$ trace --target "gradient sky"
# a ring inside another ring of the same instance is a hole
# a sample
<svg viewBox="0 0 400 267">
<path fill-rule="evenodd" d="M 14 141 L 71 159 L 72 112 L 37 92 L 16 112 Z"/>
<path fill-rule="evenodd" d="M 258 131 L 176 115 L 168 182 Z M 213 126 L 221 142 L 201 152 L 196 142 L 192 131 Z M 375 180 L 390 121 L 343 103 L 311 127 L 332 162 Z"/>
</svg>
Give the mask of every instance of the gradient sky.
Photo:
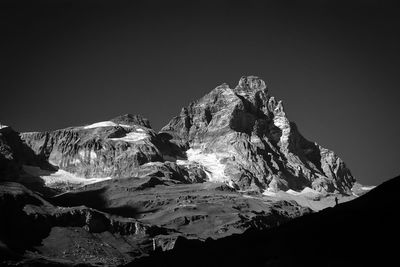
<svg viewBox="0 0 400 267">
<path fill-rule="evenodd" d="M 289 119 L 295 122 L 305 137 L 333 150 L 342 157 L 356 178 L 363 184 L 376 184 L 400 174 L 399 78 L 400 74 L 400 11 L 392 2 L 384 1 L 251 1 L 203 1 L 195 5 L 189 1 L 154 1 L 35 1 L 34 5 L 27 2 L 13 1 L 9 3 L 2 1 L 0 5 L 0 122 L 20 131 L 45 131 L 104 120 L 126 113 L 141 114 L 150 120 L 154 129 L 158 130 L 191 101 L 202 96 L 225 81 L 233 88 L 242 75 L 257 75 L 265 80 L 272 95 L 283 100 Z"/>
</svg>

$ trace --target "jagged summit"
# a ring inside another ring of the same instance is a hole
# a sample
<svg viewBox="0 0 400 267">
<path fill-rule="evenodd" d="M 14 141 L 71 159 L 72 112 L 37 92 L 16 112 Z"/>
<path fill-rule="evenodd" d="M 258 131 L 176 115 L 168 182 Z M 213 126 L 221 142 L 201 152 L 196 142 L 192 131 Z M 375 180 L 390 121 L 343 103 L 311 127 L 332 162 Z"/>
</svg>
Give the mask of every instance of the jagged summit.
<svg viewBox="0 0 400 267">
<path fill-rule="evenodd" d="M 162 128 L 161 133 L 171 135 L 171 142 L 186 150 L 187 161 L 179 164 L 195 162 L 203 166 L 208 171 L 210 179 L 227 182 L 241 189 L 252 188 L 259 188 L 272 191 L 293 189 L 300 190 L 306 187 L 310 187 L 317 191 L 332 192 L 337 191 L 342 192 L 349 191 L 355 180 L 341 159 L 336 156 L 333 152 L 305 139 L 298 131 L 294 123 L 290 122 L 285 113 L 282 102 L 269 95 L 264 81 L 256 76 L 247 76 L 240 79 L 237 88 L 231 89 L 225 84 L 218 87 L 202 98 L 189 104 L 181 113 Z"/>
<path fill-rule="evenodd" d="M 300 191 L 308 187 L 320 192 L 349 192 L 355 180 L 343 161 L 333 152 L 305 139 L 300 133 L 294 123 L 289 121 L 282 103 L 270 95 L 264 81 L 256 76 L 242 76 L 234 89 L 225 84 L 218 86 L 208 94 L 184 107 L 179 115 L 175 117 L 158 133 L 153 131 L 148 120 L 139 115 L 126 114 L 109 120 L 79 127 L 72 127 L 51 132 L 21 134 L 22 139 L 39 156 L 57 167 L 81 177 L 93 178 L 143 176 L 155 173 L 169 177 L 181 182 L 200 182 L 206 180 L 225 183 L 234 188 L 243 190 L 254 189 L 263 191 L 294 190 Z"/>
<path fill-rule="evenodd" d="M 237 89 L 246 90 L 263 90 L 267 89 L 265 82 L 260 78 L 256 76 L 242 76 L 240 79 L 238 84 L 236 88 L 234 89 L 239 90 Z"/>
</svg>

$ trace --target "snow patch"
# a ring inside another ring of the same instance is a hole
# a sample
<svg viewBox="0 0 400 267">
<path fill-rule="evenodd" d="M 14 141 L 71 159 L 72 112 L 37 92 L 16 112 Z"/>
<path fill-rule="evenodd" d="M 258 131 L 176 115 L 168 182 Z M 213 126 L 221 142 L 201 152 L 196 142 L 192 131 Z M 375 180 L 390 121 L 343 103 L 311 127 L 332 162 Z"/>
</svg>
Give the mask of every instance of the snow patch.
<svg viewBox="0 0 400 267">
<path fill-rule="evenodd" d="M 305 187 L 301 192 L 303 194 L 311 193 L 312 194 L 320 195 L 321 193 L 309 187 Z"/>
<path fill-rule="evenodd" d="M 72 164 L 76 165 L 81 164 L 81 160 L 77 158 L 75 158 L 71 160 L 70 163 L 71 164 Z"/>
<path fill-rule="evenodd" d="M 368 191 L 373 189 L 377 186 L 364 186 L 360 188 L 363 190 Z"/>
<path fill-rule="evenodd" d="M 81 185 L 85 185 L 99 182 L 111 179 L 111 177 L 104 177 L 88 178 L 76 176 L 76 175 L 66 171 L 60 169 L 55 172 L 44 170 L 38 167 L 33 166 L 23 165 L 23 170 L 27 173 L 31 175 L 41 177 L 44 181 L 46 186 L 54 185 L 60 183 L 67 183 Z"/>
<path fill-rule="evenodd" d="M 228 186 L 234 189 L 235 189 L 235 183 L 231 180 L 230 179 L 227 183 Z"/>
<path fill-rule="evenodd" d="M 97 154 L 93 151 L 91 149 L 90 154 L 90 158 L 92 159 L 96 159 L 97 158 Z"/>
<path fill-rule="evenodd" d="M 89 129 L 101 127 L 106 127 L 117 126 L 119 125 L 111 121 L 102 121 L 104 122 L 99 122 L 89 125 L 85 126 L 84 129 Z"/>
<path fill-rule="evenodd" d="M 263 195 L 267 196 L 274 197 L 278 194 L 277 193 L 272 191 L 268 189 L 266 190 L 264 190 Z"/>
<path fill-rule="evenodd" d="M 133 126 L 122 124 L 117 124 L 120 126 L 126 128 L 132 128 Z"/>
<path fill-rule="evenodd" d="M 131 133 L 127 133 L 126 136 L 119 138 L 110 138 L 110 140 L 117 141 L 118 141 L 131 142 L 129 143 L 140 141 L 145 139 L 149 137 L 147 133 L 143 132 L 129 132 Z"/>
<path fill-rule="evenodd" d="M 275 115 L 273 119 L 273 122 L 275 126 L 279 128 L 282 132 L 280 139 L 280 142 L 281 144 L 289 142 L 288 141 L 290 130 L 290 124 L 288 119 L 286 118 L 284 112 L 283 114 Z"/>
<path fill-rule="evenodd" d="M 243 194 L 242 196 L 245 198 L 257 199 L 258 198 L 250 195 Z"/>
<path fill-rule="evenodd" d="M 210 181 L 215 182 L 224 182 L 229 180 L 227 176 L 224 174 L 225 166 L 224 164 L 220 163 L 220 160 L 228 155 L 221 153 L 203 153 L 201 149 L 192 149 L 186 150 L 187 160 L 178 160 L 175 162 L 179 165 L 188 165 L 193 163 L 197 163 L 204 167 L 205 172 Z"/>
<path fill-rule="evenodd" d="M 81 150 L 77 153 L 82 157 L 80 158 L 85 158 L 85 151 L 84 150 Z"/>
<path fill-rule="evenodd" d="M 321 193 L 308 187 L 305 187 L 301 192 L 295 191 L 291 189 L 287 190 L 286 193 L 293 195 L 302 195 L 307 194 L 320 195 Z"/>
<path fill-rule="evenodd" d="M 99 122 L 89 125 L 87 125 L 82 128 L 87 129 L 89 129 L 103 127 L 113 127 L 118 126 L 126 128 L 132 128 L 133 126 L 122 124 L 118 124 L 111 121 L 101 121 L 103 122 Z"/>
<path fill-rule="evenodd" d="M 298 192 L 291 189 L 287 190 L 286 193 L 293 195 L 300 195 L 301 193 L 302 192 Z"/>
</svg>

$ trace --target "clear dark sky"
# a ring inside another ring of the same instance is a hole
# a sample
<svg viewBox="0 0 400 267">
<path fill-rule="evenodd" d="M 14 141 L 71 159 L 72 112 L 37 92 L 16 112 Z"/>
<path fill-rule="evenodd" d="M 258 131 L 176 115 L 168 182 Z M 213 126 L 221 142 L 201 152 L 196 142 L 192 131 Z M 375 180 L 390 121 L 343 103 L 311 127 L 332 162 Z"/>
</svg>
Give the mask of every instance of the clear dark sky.
<svg viewBox="0 0 400 267">
<path fill-rule="evenodd" d="M 400 174 L 399 78 L 400 74 L 400 10 L 388 1 L 264 1 L 195 1 L 152 1 L 43 1 L 0 3 L 0 121 L 19 131 L 43 131 L 105 120 L 124 113 L 142 114 L 150 120 L 157 131 L 191 101 L 197 99 L 225 81 L 233 88 L 242 75 L 257 75 L 265 80 L 274 96 L 283 100 L 289 119 L 295 122 L 305 137 L 333 150 L 343 158 L 357 179 L 363 184 L 376 184 Z"/>
</svg>

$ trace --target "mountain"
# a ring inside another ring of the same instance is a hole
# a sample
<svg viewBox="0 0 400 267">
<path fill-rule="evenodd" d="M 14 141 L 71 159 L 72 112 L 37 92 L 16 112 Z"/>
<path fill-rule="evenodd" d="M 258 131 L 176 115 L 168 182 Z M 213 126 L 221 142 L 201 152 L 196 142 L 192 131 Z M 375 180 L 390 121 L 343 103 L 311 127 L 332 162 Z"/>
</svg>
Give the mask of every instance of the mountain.
<svg viewBox="0 0 400 267">
<path fill-rule="evenodd" d="M 156 261 L 170 255 L 185 253 L 184 246 L 199 248 L 199 252 L 214 247 L 212 240 L 221 240 L 223 254 L 229 255 L 230 242 L 240 248 L 238 241 L 268 230 L 334 205 L 335 200 L 342 202 L 353 200 L 371 189 L 357 183 L 344 163 L 335 153 L 303 138 L 294 123 L 287 118 L 282 103 L 269 94 L 264 81 L 254 76 L 242 77 L 234 90 L 224 83 L 200 99 L 193 102 L 157 133 L 152 129 L 149 120 L 139 115 L 124 115 L 104 121 L 52 131 L 19 133 L 7 126 L 0 126 L 0 249 L 0 265 L 43 266 L 102 265 L 113 266 L 133 263 L 144 264 L 150 259 L 139 260 L 150 256 Z M 251 244 L 241 251 L 251 256 Z M 317 226 L 322 219 L 317 219 L 313 224 Z M 172 254 L 157 254 L 171 250 Z"/>
<path fill-rule="evenodd" d="M 234 90 L 225 84 L 219 86 L 200 99 L 191 103 L 157 133 L 151 129 L 149 121 L 141 116 L 124 115 L 107 121 L 49 132 L 35 133 L 22 133 L 21 137 L 37 156 L 48 162 L 55 167 L 81 177 L 90 178 L 108 178 L 142 176 L 157 172 L 162 176 L 167 175 L 173 179 L 183 182 L 203 182 L 207 180 L 226 183 L 233 188 L 241 190 L 257 190 L 266 191 L 293 190 L 300 191 L 307 187 L 323 193 L 349 193 L 355 180 L 343 161 L 333 152 L 313 142 L 306 140 L 299 132 L 295 124 L 287 118 L 282 102 L 270 95 L 264 81 L 254 76 L 242 77 Z"/>
<path fill-rule="evenodd" d="M 282 101 L 278 101 L 270 95 L 264 81 L 255 76 L 241 77 L 237 86 L 233 90 L 226 84 L 222 84 L 200 99 L 191 103 L 188 107 L 182 109 L 180 115 L 174 118 L 161 130 L 161 134 L 169 136 L 171 142 L 185 150 L 187 157 L 187 161 L 180 161 L 181 166 L 191 162 L 198 162 L 208 169 L 210 180 L 227 181 L 241 189 L 252 187 L 275 191 L 292 189 L 300 190 L 306 187 L 310 187 L 320 192 L 348 192 L 355 181 L 349 170 L 341 159 L 333 152 L 305 139 L 299 132 L 295 124 L 289 121 L 284 110 Z"/>
<path fill-rule="evenodd" d="M 87 125 L 46 132 L 32 132 L 19 134 L 23 143 L 31 149 L 36 157 L 48 163 L 56 169 L 56 173 L 46 173 L 46 170 L 24 166 L 24 171 L 30 175 L 44 177 L 48 186 L 61 188 L 64 181 L 64 186 L 76 184 L 80 185 L 112 178 L 135 177 L 143 177 L 153 173 L 182 182 L 201 182 L 205 180 L 205 174 L 200 170 L 190 168 L 182 168 L 175 163 L 163 160 L 163 150 L 173 151 L 174 149 L 171 144 L 163 142 L 151 127 L 147 119 L 137 115 L 126 114 L 110 120 Z"/>
</svg>

